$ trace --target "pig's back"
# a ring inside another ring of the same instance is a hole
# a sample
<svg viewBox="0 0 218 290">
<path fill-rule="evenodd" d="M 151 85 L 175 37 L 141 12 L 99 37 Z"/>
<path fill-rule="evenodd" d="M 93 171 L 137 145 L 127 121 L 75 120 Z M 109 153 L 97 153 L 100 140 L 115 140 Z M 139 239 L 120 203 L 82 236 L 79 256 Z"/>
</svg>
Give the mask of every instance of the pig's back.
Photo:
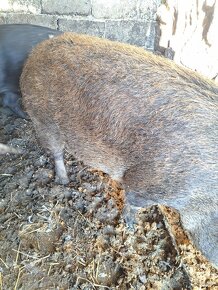
<svg viewBox="0 0 218 290">
<path fill-rule="evenodd" d="M 150 167 L 159 168 L 165 164 L 168 157 L 172 157 L 172 164 L 184 148 L 188 148 L 187 157 L 191 154 L 192 142 L 194 150 L 201 150 L 201 141 L 197 142 L 197 136 L 204 135 L 204 139 L 208 139 L 207 143 L 211 142 L 209 135 L 216 122 L 217 94 L 218 89 L 212 82 L 205 80 L 189 70 L 181 68 L 169 61 L 138 48 L 131 46 L 87 36 L 70 33 L 66 33 L 53 39 L 45 41 L 36 48 L 28 60 L 21 79 L 25 79 L 23 94 L 23 102 L 31 118 L 49 122 L 55 122 L 58 126 L 67 146 L 73 148 L 75 155 L 84 160 L 93 153 L 93 158 L 102 152 L 102 156 L 115 156 L 111 163 L 118 162 L 125 164 L 125 170 L 131 166 L 146 160 Z M 211 159 L 214 154 L 215 147 L 211 145 Z M 79 146 L 81 150 L 75 151 Z M 205 145 L 204 150 L 208 150 Z M 173 166 L 175 172 L 175 164 Z"/>
</svg>

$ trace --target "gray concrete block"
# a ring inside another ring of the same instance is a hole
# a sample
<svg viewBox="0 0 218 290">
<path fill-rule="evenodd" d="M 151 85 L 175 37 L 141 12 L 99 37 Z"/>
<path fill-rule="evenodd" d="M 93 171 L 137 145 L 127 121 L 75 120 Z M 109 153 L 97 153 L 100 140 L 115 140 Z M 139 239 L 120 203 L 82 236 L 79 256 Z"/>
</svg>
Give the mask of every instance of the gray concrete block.
<svg viewBox="0 0 218 290">
<path fill-rule="evenodd" d="M 116 40 L 136 45 L 138 46 L 147 47 L 146 42 L 148 42 L 150 37 L 150 23 L 148 22 L 142 22 L 133 20 L 129 21 L 123 21 L 125 20 L 117 21 L 112 21 L 108 20 L 107 22 L 106 20 L 106 30 L 105 37 L 112 40 Z"/>
<path fill-rule="evenodd" d="M 156 14 L 157 10 L 161 3 L 161 0 L 138 0 L 138 18 L 141 19 L 148 21 L 151 20 L 156 20 Z"/>
<path fill-rule="evenodd" d="M 55 14 L 62 15 L 60 14 L 71 15 L 89 15 L 91 11 L 91 0 L 61 0 L 63 1 L 57 0 L 42 0 L 42 8 L 43 12 L 50 14 Z"/>
<path fill-rule="evenodd" d="M 1 0 L 0 3 L 0 11 L 5 12 L 11 12 L 22 13 L 20 12 L 27 13 L 41 13 L 41 0 L 13 0 L 7 1 Z"/>
<path fill-rule="evenodd" d="M 113 0 L 108 1 L 102 0 L 92 0 L 92 15 L 97 18 L 115 19 L 128 18 L 132 18 L 137 16 L 137 0 L 119 0 L 121 1 Z"/>
<path fill-rule="evenodd" d="M 6 14 L 2 13 L 0 13 L 0 24 L 6 24 L 7 19 L 6 18 Z"/>
<path fill-rule="evenodd" d="M 104 35 L 105 27 L 105 23 L 100 21 L 80 20 L 75 20 L 59 19 L 59 29 L 62 31 L 70 31 L 92 35 L 100 37 L 103 37 Z"/>
<path fill-rule="evenodd" d="M 156 39 L 156 21 L 149 21 L 148 23 L 148 27 L 146 33 L 145 48 L 149 50 L 154 50 L 154 47 Z"/>
<path fill-rule="evenodd" d="M 56 16 L 46 15 L 41 15 L 25 14 L 9 13 L 7 16 L 7 23 L 10 24 L 15 23 L 20 24 L 18 23 L 24 24 L 24 23 L 49 27 L 53 29 L 57 29 L 57 18 Z"/>
</svg>

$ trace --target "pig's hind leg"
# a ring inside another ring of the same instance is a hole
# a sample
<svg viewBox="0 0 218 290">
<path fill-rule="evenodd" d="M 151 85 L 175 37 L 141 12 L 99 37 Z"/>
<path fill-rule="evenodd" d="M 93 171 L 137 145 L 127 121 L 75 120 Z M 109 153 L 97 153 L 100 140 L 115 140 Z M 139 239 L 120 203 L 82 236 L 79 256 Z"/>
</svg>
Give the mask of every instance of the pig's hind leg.
<svg viewBox="0 0 218 290">
<path fill-rule="evenodd" d="M 60 184 L 68 184 L 69 182 L 66 169 L 64 163 L 64 143 L 61 139 L 61 136 L 59 131 L 58 126 L 53 123 L 50 122 L 50 120 L 43 120 L 43 122 L 39 122 L 38 120 L 34 119 L 33 122 L 42 146 L 48 149 L 52 154 L 54 159 L 55 165 L 55 175 L 56 173 L 55 181 Z"/>
<path fill-rule="evenodd" d="M 55 164 L 56 182 L 62 184 L 68 184 L 69 182 L 69 181 L 66 170 L 64 163 L 64 158 L 63 151 L 59 152 L 57 152 L 53 153 Z"/>
<path fill-rule="evenodd" d="M 137 218 L 137 213 L 139 209 L 151 206 L 155 204 L 154 201 L 147 198 L 146 189 L 146 187 L 143 180 L 146 179 L 146 175 L 144 175 L 147 169 L 146 168 L 146 163 L 142 162 L 128 168 L 125 172 L 123 177 L 123 181 L 125 192 L 125 205 L 122 214 L 125 221 L 127 225 L 130 229 L 134 229 L 135 224 L 137 223 L 136 216 Z"/>
</svg>

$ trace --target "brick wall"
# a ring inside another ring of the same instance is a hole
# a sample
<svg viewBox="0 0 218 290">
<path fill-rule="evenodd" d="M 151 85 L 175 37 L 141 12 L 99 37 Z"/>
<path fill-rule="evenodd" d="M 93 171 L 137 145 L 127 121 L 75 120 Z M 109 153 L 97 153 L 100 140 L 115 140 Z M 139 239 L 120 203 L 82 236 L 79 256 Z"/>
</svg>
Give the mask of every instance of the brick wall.
<svg viewBox="0 0 218 290">
<path fill-rule="evenodd" d="M 192 0 L 188 1 L 172 0 L 62 0 L 0 0 L 0 24 L 7 23 L 27 23 L 45 26 L 64 31 L 72 31 L 94 35 L 137 45 L 151 50 L 155 49 L 173 59 L 178 63 L 191 68 L 211 78 L 218 80 L 218 39 L 217 34 L 218 12 L 218 4 L 216 0 Z M 160 21 L 157 24 L 157 16 Z"/>
<path fill-rule="evenodd" d="M 7 23 L 27 23 L 45 26 L 64 31 L 73 31 L 81 33 L 86 33 L 114 40 L 131 43 L 152 50 L 154 47 L 156 20 L 156 12 L 161 0 L 86 0 L 4 0 L 0 0 L 0 24 Z"/>
</svg>

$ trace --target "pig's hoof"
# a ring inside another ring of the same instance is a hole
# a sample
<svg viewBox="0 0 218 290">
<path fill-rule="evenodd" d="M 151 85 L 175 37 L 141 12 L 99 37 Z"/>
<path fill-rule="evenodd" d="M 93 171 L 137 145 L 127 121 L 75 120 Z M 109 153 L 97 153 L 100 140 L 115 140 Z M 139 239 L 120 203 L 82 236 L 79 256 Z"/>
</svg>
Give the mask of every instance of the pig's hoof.
<svg viewBox="0 0 218 290">
<path fill-rule="evenodd" d="M 56 176 L 55 181 L 57 183 L 62 185 L 66 185 L 70 182 L 69 181 L 68 177 L 62 177 Z"/>
</svg>

